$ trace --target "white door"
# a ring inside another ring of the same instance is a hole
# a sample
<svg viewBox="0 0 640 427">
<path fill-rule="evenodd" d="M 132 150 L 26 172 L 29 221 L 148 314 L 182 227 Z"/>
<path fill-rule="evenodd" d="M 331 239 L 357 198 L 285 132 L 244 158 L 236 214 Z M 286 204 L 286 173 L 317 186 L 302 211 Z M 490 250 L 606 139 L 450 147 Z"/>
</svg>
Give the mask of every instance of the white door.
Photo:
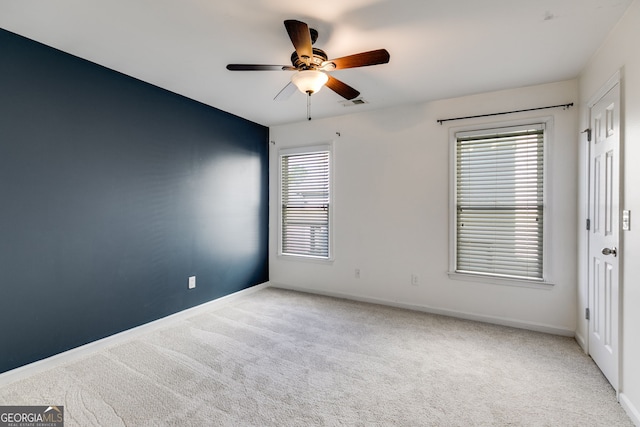
<svg viewBox="0 0 640 427">
<path fill-rule="evenodd" d="M 620 84 L 618 83 L 591 107 L 590 114 L 591 139 L 590 143 L 590 184 L 589 217 L 590 221 L 589 246 L 589 353 L 617 392 L 618 388 L 619 324 L 619 246 L 620 145 Z"/>
</svg>

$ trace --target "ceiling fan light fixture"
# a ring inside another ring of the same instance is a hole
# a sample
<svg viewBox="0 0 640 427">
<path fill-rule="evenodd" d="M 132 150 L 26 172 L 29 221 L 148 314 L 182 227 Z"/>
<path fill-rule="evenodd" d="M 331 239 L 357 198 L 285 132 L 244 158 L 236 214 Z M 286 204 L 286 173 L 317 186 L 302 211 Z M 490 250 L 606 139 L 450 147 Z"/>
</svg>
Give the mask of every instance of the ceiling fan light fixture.
<svg viewBox="0 0 640 427">
<path fill-rule="evenodd" d="M 303 70 L 294 74 L 291 79 L 292 83 L 304 94 L 312 94 L 318 92 L 327 82 L 329 78 L 326 73 L 316 70 Z"/>
</svg>

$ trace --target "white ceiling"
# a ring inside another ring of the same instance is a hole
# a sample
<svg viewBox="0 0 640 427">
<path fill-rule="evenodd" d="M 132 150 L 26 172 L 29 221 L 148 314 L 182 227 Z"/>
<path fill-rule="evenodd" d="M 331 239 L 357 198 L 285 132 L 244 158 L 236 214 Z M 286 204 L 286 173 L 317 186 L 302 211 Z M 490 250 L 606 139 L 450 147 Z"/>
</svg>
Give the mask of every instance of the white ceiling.
<svg viewBox="0 0 640 427">
<path fill-rule="evenodd" d="M 311 105 L 313 118 L 334 116 L 372 109 L 564 80 L 576 77 L 633 0 L 226 0 L 51 0 L 45 1 L 1 0 L 0 5 L 0 27 L 199 101 L 267 126 L 306 120 L 306 96 L 298 92 L 286 101 L 273 101 L 274 96 L 289 82 L 292 71 L 232 72 L 225 69 L 227 63 L 277 64 L 288 65 L 293 48 L 283 24 L 284 19 L 300 19 L 320 33 L 315 46 L 324 50 L 333 58 L 385 47 L 391 54 L 390 63 L 382 65 L 334 71 L 332 75 L 359 90 L 368 104 L 348 107 L 341 105 L 342 98 L 327 88 L 313 95 Z"/>
</svg>

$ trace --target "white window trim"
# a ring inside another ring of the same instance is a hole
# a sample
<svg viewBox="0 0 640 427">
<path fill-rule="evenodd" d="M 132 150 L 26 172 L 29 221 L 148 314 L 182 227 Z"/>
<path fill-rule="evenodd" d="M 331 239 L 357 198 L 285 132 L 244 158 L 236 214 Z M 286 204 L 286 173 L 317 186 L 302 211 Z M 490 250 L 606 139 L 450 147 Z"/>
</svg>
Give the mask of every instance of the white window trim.
<svg viewBox="0 0 640 427">
<path fill-rule="evenodd" d="M 535 117 L 519 120 L 477 124 L 449 128 L 450 162 L 449 195 L 449 268 L 448 275 L 450 279 L 464 281 L 478 282 L 487 284 L 546 289 L 550 289 L 553 285 L 550 275 L 549 260 L 549 241 L 551 225 L 548 203 L 550 186 L 547 184 L 551 181 L 549 171 L 550 160 L 548 154 L 548 147 L 552 142 L 554 134 L 554 119 L 551 115 L 543 117 Z M 462 273 L 456 271 L 456 257 L 457 253 L 456 240 L 456 152 L 457 134 L 464 132 L 480 132 L 495 129 L 516 127 L 535 124 L 542 124 L 545 129 L 543 148 L 543 174 L 544 178 L 543 187 L 543 210 L 545 221 L 543 232 L 543 276 L 542 280 L 534 279 L 501 277 L 474 273 Z"/>
<path fill-rule="evenodd" d="M 333 140 L 315 145 L 280 148 L 278 151 L 278 183 L 277 187 L 278 195 L 278 206 L 277 210 L 278 214 L 277 245 L 278 248 L 277 253 L 278 258 L 285 260 L 304 261 L 318 263 L 333 263 L 334 259 L 334 243 L 333 220 L 335 208 L 334 205 L 334 183 L 335 179 L 334 174 L 334 169 Z M 320 151 L 329 151 L 329 172 L 330 176 L 329 187 L 329 215 L 328 219 L 329 223 L 329 255 L 327 258 L 283 253 L 282 248 L 282 203 L 282 156 L 317 152 Z"/>
</svg>

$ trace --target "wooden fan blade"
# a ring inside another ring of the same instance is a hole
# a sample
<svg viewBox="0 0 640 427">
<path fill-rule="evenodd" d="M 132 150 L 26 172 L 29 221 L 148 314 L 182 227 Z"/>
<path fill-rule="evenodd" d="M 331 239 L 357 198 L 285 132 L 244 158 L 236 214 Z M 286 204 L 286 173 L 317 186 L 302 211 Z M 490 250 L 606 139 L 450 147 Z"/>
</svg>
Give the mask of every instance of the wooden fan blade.
<svg viewBox="0 0 640 427">
<path fill-rule="evenodd" d="M 336 69 L 341 69 L 368 66 L 388 63 L 390 58 L 389 52 L 385 49 L 376 50 L 360 53 L 326 61 L 326 64 L 334 64 Z"/>
<path fill-rule="evenodd" d="M 354 99 L 360 95 L 360 92 L 350 86 L 339 80 L 329 75 L 329 80 L 327 81 L 326 86 L 341 96 L 348 100 Z"/>
<path fill-rule="evenodd" d="M 291 82 L 289 82 L 274 98 L 275 101 L 284 101 L 290 98 L 293 93 L 297 90 L 297 87 Z"/>
<path fill-rule="evenodd" d="M 291 40 L 300 59 L 308 65 L 313 56 L 312 42 L 309 28 L 307 24 L 303 22 L 295 20 L 285 20 L 284 24 Z"/>
<path fill-rule="evenodd" d="M 268 65 L 246 64 L 229 64 L 225 67 L 229 70 L 234 71 L 279 71 L 296 70 L 296 68 L 291 66 L 275 65 Z"/>
</svg>

